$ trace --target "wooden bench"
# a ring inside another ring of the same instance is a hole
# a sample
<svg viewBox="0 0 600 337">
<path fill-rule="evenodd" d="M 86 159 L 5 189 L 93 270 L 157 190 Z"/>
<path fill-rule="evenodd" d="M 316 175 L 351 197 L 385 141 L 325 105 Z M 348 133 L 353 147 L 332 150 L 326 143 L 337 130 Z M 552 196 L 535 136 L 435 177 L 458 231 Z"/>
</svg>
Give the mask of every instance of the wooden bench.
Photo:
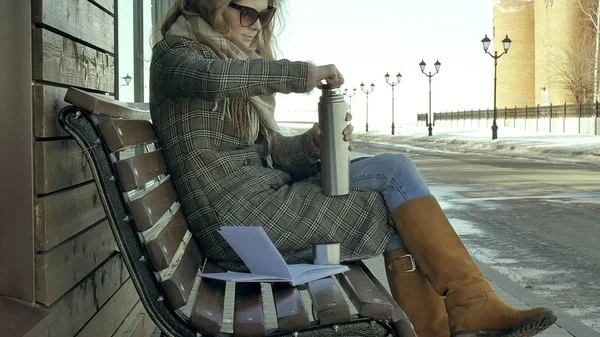
<svg viewBox="0 0 600 337">
<path fill-rule="evenodd" d="M 220 272 L 220 268 L 205 258 L 190 233 L 187 222 L 177 201 L 177 196 L 149 117 L 149 112 L 138 105 L 121 103 L 108 97 L 70 89 L 64 99 L 71 104 L 60 112 L 60 122 L 63 128 L 76 139 L 87 157 L 114 236 L 143 305 L 164 336 L 190 337 L 203 336 L 394 336 L 411 337 L 416 336 L 408 319 L 379 281 L 361 261 L 349 263 L 350 271 L 340 275 L 307 283 L 306 290 L 275 283 L 269 287 L 274 303 L 277 327 L 267 329 L 262 299 L 265 287 L 255 283 L 238 283 L 228 285 L 234 287 L 234 303 L 226 303 L 226 282 L 197 278 L 200 269 L 206 272 Z M 225 308 L 233 306 L 233 334 L 222 332 Z M 309 316 L 301 291 L 310 293 L 314 318 Z M 352 315 L 343 291 L 357 313 Z M 182 308 L 187 305 L 191 310 L 185 314 Z"/>
</svg>

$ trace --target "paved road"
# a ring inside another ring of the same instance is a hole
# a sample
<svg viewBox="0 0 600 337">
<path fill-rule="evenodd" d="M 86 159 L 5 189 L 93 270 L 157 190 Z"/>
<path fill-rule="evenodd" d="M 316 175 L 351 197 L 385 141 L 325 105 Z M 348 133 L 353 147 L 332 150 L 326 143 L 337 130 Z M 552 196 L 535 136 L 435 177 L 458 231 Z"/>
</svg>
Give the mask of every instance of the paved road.
<svg viewBox="0 0 600 337">
<path fill-rule="evenodd" d="M 449 216 L 458 233 L 474 256 L 538 295 L 554 303 L 586 324 L 600 331 L 600 166 L 577 163 L 566 163 L 551 159 L 515 158 L 500 155 L 464 154 L 410 146 L 394 146 L 360 142 L 353 142 L 355 149 L 354 155 L 393 152 L 407 153 L 414 159 L 418 167 Z"/>
</svg>

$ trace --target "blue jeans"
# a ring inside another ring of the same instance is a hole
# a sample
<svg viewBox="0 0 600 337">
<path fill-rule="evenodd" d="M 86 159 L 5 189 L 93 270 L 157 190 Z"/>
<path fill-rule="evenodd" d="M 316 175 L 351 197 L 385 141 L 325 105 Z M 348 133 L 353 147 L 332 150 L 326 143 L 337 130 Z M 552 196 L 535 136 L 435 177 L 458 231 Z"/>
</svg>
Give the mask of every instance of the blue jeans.
<svg viewBox="0 0 600 337">
<path fill-rule="evenodd" d="M 391 211 L 400 205 L 412 199 L 431 194 L 423 178 L 419 172 L 411 158 L 402 154 L 382 154 L 352 163 L 350 167 L 351 175 L 351 184 L 353 188 L 360 188 L 381 191 L 389 211 Z M 387 251 L 406 248 L 399 234 L 395 234 L 386 248 Z"/>
</svg>

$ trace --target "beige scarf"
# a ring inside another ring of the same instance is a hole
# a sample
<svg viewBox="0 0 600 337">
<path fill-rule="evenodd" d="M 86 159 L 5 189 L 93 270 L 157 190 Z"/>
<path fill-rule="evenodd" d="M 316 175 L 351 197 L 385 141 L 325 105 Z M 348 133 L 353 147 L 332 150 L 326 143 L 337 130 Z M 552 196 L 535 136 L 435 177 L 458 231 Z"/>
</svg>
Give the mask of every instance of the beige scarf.
<svg viewBox="0 0 600 337">
<path fill-rule="evenodd" d="M 233 104 L 229 98 L 222 99 L 222 103 L 225 109 L 225 115 L 231 119 L 234 130 L 247 139 L 248 144 L 254 144 L 261 132 L 264 136 L 268 145 L 266 159 L 268 166 L 272 168 L 271 150 L 276 140 L 276 131 L 278 127 L 274 117 L 275 105 L 274 95 L 248 97 L 245 104 Z M 214 30 L 203 18 L 196 14 L 179 15 L 179 17 L 166 33 L 164 37 L 180 37 L 196 41 L 211 48 L 219 59 L 234 59 L 239 60 L 260 59 L 252 45 L 248 51 L 244 51 Z"/>
</svg>

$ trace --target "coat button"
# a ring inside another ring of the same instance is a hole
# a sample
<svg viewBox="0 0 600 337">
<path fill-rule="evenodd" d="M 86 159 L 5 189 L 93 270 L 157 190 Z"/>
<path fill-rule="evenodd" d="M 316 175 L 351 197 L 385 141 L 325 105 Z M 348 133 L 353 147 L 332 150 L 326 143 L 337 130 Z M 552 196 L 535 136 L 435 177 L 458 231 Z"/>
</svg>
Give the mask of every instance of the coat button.
<svg viewBox="0 0 600 337">
<path fill-rule="evenodd" d="M 250 159 L 246 159 L 243 161 L 243 165 L 246 166 L 247 166 L 251 164 L 251 160 Z"/>
</svg>

